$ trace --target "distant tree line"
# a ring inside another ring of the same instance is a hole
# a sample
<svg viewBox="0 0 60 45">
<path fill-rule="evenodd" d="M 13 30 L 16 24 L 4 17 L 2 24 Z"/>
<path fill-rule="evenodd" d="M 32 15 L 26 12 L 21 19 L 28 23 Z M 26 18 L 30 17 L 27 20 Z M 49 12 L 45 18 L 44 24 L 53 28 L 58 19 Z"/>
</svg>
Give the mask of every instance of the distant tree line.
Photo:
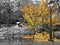
<svg viewBox="0 0 60 45">
<path fill-rule="evenodd" d="M 22 11 L 19 10 L 13 11 L 14 6 L 9 4 L 10 3 L 0 3 L 0 24 L 12 24 L 16 22 L 17 21 L 19 21 L 23 20 L 23 16 L 21 15 L 23 15 Z M 22 20 L 20 20 L 20 19 L 21 19 Z"/>
</svg>

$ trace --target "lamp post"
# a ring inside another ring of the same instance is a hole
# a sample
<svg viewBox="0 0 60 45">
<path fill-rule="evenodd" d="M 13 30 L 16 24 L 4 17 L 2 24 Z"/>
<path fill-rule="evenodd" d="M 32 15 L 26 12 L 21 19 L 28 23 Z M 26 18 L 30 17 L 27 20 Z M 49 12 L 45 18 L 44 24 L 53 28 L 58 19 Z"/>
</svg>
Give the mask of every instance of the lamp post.
<svg viewBox="0 0 60 45">
<path fill-rule="evenodd" d="M 50 1 L 48 4 L 48 6 L 50 9 L 50 36 L 49 41 L 52 41 L 53 43 L 53 35 L 52 24 L 52 8 L 54 5 L 54 1 Z"/>
</svg>

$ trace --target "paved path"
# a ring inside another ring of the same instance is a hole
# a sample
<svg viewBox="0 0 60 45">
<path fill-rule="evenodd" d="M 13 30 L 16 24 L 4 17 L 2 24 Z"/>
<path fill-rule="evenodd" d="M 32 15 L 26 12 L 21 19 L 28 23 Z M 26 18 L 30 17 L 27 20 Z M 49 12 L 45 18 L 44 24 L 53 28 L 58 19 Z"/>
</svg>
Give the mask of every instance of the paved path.
<svg viewBox="0 0 60 45">
<path fill-rule="evenodd" d="M 60 42 L 55 43 L 57 42 L 54 43 L 52 42 L 39 42 L 27 41 L 10 41 L 12 42 L 8 41 L 0 41 L 0 45 L 60 45 Z"/>
</svg>

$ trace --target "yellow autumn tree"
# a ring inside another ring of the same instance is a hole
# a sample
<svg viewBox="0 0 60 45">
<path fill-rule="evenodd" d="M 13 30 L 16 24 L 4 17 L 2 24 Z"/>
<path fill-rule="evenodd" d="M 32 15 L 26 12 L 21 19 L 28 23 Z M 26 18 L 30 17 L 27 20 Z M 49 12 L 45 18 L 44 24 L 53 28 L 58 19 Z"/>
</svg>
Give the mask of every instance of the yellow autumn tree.
<svg viewBox="0 0 60 45">
<path fill-rule="evenodd" d="M 27 6 L 26 4 L 23 9 L 24 16 L 23 16 L 26 21 L 32 26 L 35 27 L 39 25 L 45 24 L 49 24 L 50 22 L 50 9 L 49 9 L 47 1 L 49 1 L 47 0 L 46 1 L 45 3 L 44 0 L 42 0 L 40 4 L 38 6 L 34 6 L 31 2 L 31 4 Z M 54 24 L 57 20 L 57 19 L 56 6 L 54 6 L 53 9 L 53 13 L 52 20 Z"/>
</svg>

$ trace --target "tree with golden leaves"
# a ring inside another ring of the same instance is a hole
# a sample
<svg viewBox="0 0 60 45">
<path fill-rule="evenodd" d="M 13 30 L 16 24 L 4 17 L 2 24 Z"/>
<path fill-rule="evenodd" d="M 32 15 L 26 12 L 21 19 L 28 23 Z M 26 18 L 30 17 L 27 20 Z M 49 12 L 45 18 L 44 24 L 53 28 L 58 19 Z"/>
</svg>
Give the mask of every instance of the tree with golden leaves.
<svg viewBox="0 0 60 45">
<path fill-rule="evenodd" d="M 23 9 L 24 16 L 23 16 L 26 21 L 32 26 L 35 27 L 36 30 L 36 26 L 45 24 L 49 24 L 50 22 L 50 10 L 47 3 L 47 0 L 46 1 L 45 3 L 44 0 L 42 0 L 40 4 L 37 6 L 35 6 L 31 4 L 27 6 L 25 5 Z M 53 8 L 53 17 L 52 18 L 54 24 L 57 20 L 56 7 L 55 5 Z"/>
</svg>

